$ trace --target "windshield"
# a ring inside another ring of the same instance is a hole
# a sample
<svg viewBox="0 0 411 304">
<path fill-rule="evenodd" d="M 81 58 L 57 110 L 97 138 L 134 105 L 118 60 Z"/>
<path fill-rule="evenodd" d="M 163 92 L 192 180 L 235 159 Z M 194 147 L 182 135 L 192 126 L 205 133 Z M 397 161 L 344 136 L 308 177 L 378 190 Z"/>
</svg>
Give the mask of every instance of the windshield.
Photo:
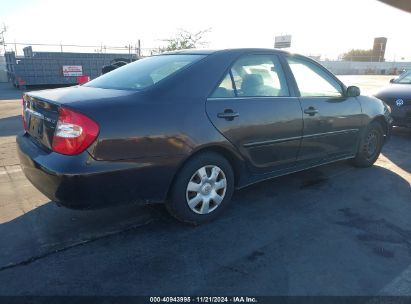
<svg viewBox="0 0 411 304">
<path fill-rule="evenodd" d="M 175 73 L 185 67 L 205 57 L 205 55 L 194 55 L 181 54 L 177 55 L 163 55 L 148 57 L 126 65 L 101 76 L 85 84 L 86 87 L 93 87 L 109 89 L 126 89 L 140 90 L 151 86 L 163 79 Z"/>
<path fill-rule="evenodd" d="M 400 83 L 409 84 L 411 83 L 411 70 L 410 70 L 406 72 L 405 72 L 398 77 L 395 81 L 396 83 Z"/>
</svg>

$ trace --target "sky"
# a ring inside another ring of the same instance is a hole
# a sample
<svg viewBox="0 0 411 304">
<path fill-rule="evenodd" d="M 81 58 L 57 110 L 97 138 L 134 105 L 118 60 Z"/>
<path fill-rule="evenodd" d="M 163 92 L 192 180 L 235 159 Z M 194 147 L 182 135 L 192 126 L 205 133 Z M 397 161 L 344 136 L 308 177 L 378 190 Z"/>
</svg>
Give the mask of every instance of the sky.
<svg viewBox="0 0 411 304">
<path fill-rule="evenodd" d="M 203 38 L 208 42 L 205 47 L 213 49 L 241 47 L 254 47 L 273 48 L 275 35 L 292 34 L 292 46 L 290 51 L 308 55 L 320 55 L 324 58 L 336 59 L 339 55 L 354 48 L 371 49 L 374 37 L 388 37 L 386 60 L 411 60 L 411 42 L 409 38 L 409 29 L 411 25 L 411 14 L 392 7 L 375 0 L 239 0 L 211 0 L 207 1 L 187 0 L 157 0 L 153 1 L 121 0 L 0 0 L 0 27 L 3 22 L 7 27 L 5 38 L 9 50 L 14 49 L 13 42 L 34 43 L 94 45 L 112 45 L 116 46 L 135 45 L 140 38 L 142 48 L 155 48 L 164 44 L 163 40 L 172 37 L 181 29 L 193 32 L 210 28 L 212 30 Z M 46 50 L 38 46 L 33 46 L 34 51 Z M 48 46 L 49 51 L 57 49 Z"/>
</svg>

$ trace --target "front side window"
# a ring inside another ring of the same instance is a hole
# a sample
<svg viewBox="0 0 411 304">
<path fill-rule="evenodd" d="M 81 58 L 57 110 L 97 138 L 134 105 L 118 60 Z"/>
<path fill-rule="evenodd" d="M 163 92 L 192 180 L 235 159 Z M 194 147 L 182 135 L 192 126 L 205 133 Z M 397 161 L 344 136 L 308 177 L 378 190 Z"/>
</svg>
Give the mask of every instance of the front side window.
<svg viewBox="0 0 411 304">
<path fill-rule="evenodd" d="M 405 84 L 410 84 L 411 82 L 411 71 L 407 71 L 407 72 L 399 76 L 399 78 L 394 82 Z"/>
<path fill-rule="evenodd" d="M 183 68 L 205 57 L 204 55 L 180 54 L 178 55 L 163 55 L 148 57 L 126 65 L 101 76 L 85 84 L 86 87 L 94 87 L 108 89 L 123 89 L 140 90 L 151 86 L 163 79 L 177 72 Z"/>
<path fill-rule="evenodd" d="M 283 71 L 277 57 L 273 55 L 248 55 L 242 57 L 236 61 L 221 83 L 214 92 L 211 97 L 218 97 L 222 98 L 227 97 L 268 97 L 289 96 L 289 92 Z"/>
<path fill-rule="evenodd" d="M 301 97 L 342 97 L 343 95 L 341 86 L 331 77 L 321 69 L 314 64 L 310 62 L 304 60 L 292 58 L 286 58 L 296 81 Z"/>
</svg>

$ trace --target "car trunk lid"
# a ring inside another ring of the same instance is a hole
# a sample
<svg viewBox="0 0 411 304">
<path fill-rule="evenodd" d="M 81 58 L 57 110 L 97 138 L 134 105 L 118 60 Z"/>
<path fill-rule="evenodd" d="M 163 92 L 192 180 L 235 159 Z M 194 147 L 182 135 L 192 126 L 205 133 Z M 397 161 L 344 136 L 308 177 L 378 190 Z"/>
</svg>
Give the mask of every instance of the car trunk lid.
<svg viewBox="0 0 411 304">
<path fill-rule="evenodd" d="M 26 131 L 35 142 L 39 144 L 39 145 L 48 149 L 51 149 L 52 145 L 52 142 L 59 114 L 58 110 L 59 106 L 49 101 L 42 100 L 31 96 L 27 94 L 23 96 L 23 120 L 25 121 L 25 125 Z"/>
<path fill-rule="evenodd" d="M 95 120 L 96 107 L 102 110 L 106 110 L 106 105 L 116 99 L 120 100 L 136 93 L 135 91 L 104 89 L 81 86 L 74 87 L 27 92 L 23 97 L 23 113 L 26 126 L 26 131 L 33 140 L 43 148 L 53 150 L 53 140 L 60 114 L 61 108 L 70 109 L 78 113 L 83 114 Z"/>
</svg>

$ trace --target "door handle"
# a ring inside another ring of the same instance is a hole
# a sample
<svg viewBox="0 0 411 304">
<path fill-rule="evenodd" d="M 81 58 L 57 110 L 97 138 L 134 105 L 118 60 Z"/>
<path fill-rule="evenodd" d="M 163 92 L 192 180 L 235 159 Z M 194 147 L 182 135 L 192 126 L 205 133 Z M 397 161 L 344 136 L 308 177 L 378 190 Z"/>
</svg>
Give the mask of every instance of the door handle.
<svg viewBox="0 0 411 304">
<path fill-rule="evenodd" d="M 313 107 L 309 107 L 309 108 L 304 110 L 305 115 L 306 114 L 310 114 L 308 115 L 313 116 L 319 112 L 318 110 Z"/>
<path fill-rule="evenodd" d="M 225 109 L 223 113 L 218 113 L 217 116 L 219 118 L 223 118 L 230 121 L 234 119 L 234 118 L 239 116 L 239 113 L 234 111 L 230 109 Z"/>
</svg>

